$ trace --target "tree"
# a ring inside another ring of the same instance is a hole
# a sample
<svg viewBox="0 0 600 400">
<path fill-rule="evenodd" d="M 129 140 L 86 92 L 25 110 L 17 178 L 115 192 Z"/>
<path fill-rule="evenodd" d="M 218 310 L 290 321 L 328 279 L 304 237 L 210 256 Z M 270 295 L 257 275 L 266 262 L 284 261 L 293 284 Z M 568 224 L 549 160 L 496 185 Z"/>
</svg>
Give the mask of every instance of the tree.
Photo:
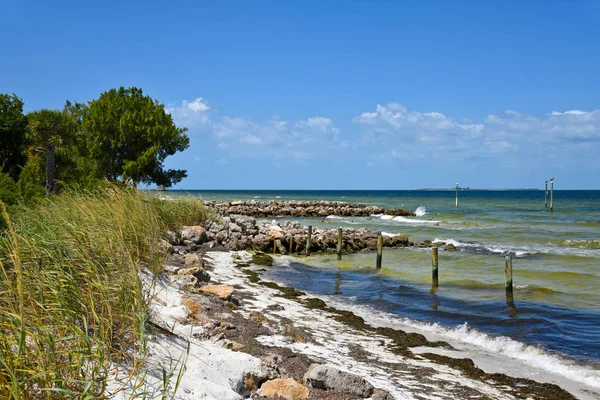
<svg viewBox="0 0 600 400">
<path fill-rule="evenodd" d="M 73 119 L 66 113 L 58 110 L 46 109 L 42 109 L 28 114 L 29 123 L 28 128 L 30 146 L 30 151 L 34 153 L 36 152 L 45 154 L 46 195 L 49 195 L 57 191 L 56 178 L 56 147 L 72 142 L 75 129 Z"/>
<path fill-rule="evenodd" d="M 15 95 L 0 94 L 0 172 L 8 173 L 13 179 L 17 180 L 20 170 L 26 161 L 25 148 L 26 138 L 27 118 L 23 113 L 23 103 L 21 99 Z"/>
<path fill-rule="evenodd" d="M 168 187 L 188 176 L 185 170 L 164 170 L 164 158 L 186 149 L 189 145 L 189 139 L 185 133 L 188 129 L 176 127 L 170 114 L 166 113 L 162 104 L 148 96 L 144 96 L 142 90 L 134 87 L 126 89 L 122 87 L 102 93 L 98 99 L 91 101 L 83 116 L 83 129 L 87 137 L 89 155 L 94 161 L 99 172 L 105 177 L 111 180 L 121 179 L 125 182 L 131 179 L 135 186 L 140 182 Z"/>
</svg>

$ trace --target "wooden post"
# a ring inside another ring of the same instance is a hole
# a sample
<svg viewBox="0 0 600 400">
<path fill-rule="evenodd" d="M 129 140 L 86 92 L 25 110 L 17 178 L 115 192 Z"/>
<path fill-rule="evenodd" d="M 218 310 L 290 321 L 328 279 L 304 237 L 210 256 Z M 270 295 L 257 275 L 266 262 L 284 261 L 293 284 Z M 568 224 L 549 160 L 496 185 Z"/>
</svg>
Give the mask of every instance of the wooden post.
<svg viewBox="0 0 600 400">
<path fill-rule="evenodd" d="M 293 236 L 290 236 L 289 250 L 290 256 L 293 252 Z"/>
<path fill-rule="evenodd" d="M 273 255 L 276 255 L 277 246 L 275 237 L 273 240 Z"/>
<path fill-rule="evenodd" d="M 383 241 L 383 236 L 379 233 L 377 244 L 377 252 L 376 267 L 377 269 L 381 269 L 382 265 L 382 261 Z"/>
<path fill-rule="evenodd" d="M 438 247 L 432 247 L 432 290 L 436 290 L 438 287 Z"/>
<path fill-rule="evenodd" d="M 553 189 L 554 179 L 553 177 L 550 181 L 551 183 L 550 200 L 550 211 L 553 212 Z"/>
<path fill-rule="evenodd" d="M 308 256 L 310 255 L 310 251 L 312 232 L 312 226 L 308 226 L 308 230 L 306 246 L 306 256 Z"/>
<path fill-rule="evenodd" d="M 545 181 L 545 208 L 549 207 L 548 206 L 548 181 Z"/>
<path fill-rule="evenodd" d="M 513 289 L 512 274 L 512 259 L 510 255 L 505 256 L 505 279 L 506 301 L 508 305 L 514 305 Z"/>
<path fill-rule="evenodd" d="M 456 201 L 455 205 L 457 209 L 458 207 L 458 193 L 459 187 L 457 182 L 456 184 Z"/>
<path fill-rule="evenodd" d="M 340 260 L 342 259 L 342 243 L 343 237 L 342 228 L 338 228 L 337 234 L 338 232 L 337 241 L 337 259 Z"/>
</svg>

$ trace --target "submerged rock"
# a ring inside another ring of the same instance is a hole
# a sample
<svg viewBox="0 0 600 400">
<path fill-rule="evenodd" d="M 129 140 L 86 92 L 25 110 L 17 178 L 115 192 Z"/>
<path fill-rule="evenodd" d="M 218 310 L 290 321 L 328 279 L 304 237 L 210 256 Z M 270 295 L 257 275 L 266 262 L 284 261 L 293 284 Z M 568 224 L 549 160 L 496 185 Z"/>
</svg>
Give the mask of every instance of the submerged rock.
<svg viewBox="0 0 600 400">
<path fill-rule="evenodd" d="M 255 264 L 261 265 L 270 266 L 273 264 L 273 258 L 269 255 L 259 251 L 255 251 L 252 256 L 252 262 Z"/>
</svg>

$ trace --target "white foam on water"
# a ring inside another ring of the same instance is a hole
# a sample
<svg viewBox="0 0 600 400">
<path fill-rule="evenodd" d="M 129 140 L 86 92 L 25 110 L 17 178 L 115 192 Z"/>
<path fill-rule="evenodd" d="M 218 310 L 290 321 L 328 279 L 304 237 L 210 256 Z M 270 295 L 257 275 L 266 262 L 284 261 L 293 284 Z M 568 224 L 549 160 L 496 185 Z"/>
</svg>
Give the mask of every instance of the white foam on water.
<svg viewBox="0 0 600 400">
<path fill-rule="evenodd" d="M 511 247 L 478 243 L 464 242 L 450 238 L 443 239 L 439 238 L 435 238 L 432 242 L 437 243 L 452 244 L 458 247 L 487 250 L 487 251 L 498 254 L 505 254 L 512 253 L 517 257 L 521 257 L 538 253 L 545 254 L 574 256 L 600 258 L 600 250 L 580 248 L 561 247 L 552 245 L 536 245 L 517 247 Z"/>
<path fill-rule="evenodd" d="M 279 199 L 281 198 L 281 196 L 277 196 L 274 198 Z"/>
<path fill-rule="evenodd" d="M 330 215 L 325 218 L 330 219 L 334 219 L 339 220 L 343 219 L 343 217 L 335 215 Z"/>
<path fill-rule="evenodd" d="M 382 236 L 393 237 L 401 235 L 399 234 L 390 233 L 383 231 L 381 232 Z"/>
<path fill-rule="evenodd" d="M 419 206 L 415 211 L 415 215 L 418 216 L 422 216 L 426 214 L 427 212 L 425 207 L 423 206 Z"/>
<path fill-rule="evenodd" d="M 262 196 L 254 196 L 255 199 L 262 198 Z"/>
<path fill-rule="evenodd" d="M 433 220 L 423 220 L 411 218 L 400 216 L 395 216 L 384 214 L 375 214 L 370 217 L 377 218 L 384 220 L 390 220 L 396 222 L 407 224 L 439 224 L 441 221 Z"/>
<path fill-rule="evenodd" d="M 445 340 L 455 347 L 461 347 L 465 350 L 472 350 L 471 356 L 476 358 L 478 352 L 495 356 L 492 362 L 510 369 L 505 363 L 516 362 L 522 365 L 520 370 L 528 372 L 528 377 L 533 379 L 542 372 L 552 375 L 556 375 L 558 380 L 566 380 L 578 383 L 569 385 L 571 387 L 583 384 L 595 389 L 594 393 L 600 394 L 600 370 L 578 364 L 574 362 L 556 355 L 551 354 L 533 345 L 529 345 L 504 336 L 492 336 L 470 327 L 466 323 L 453 327 L 445 327 L 436 323 L 425 323 L 376 310 L 369 306 L 361 305 L 350 305 L 328 296 L 323 298 L 329 303 L 336 303 L 334 307 L 349 309 L 373 325 L 392 327 L 424 334 L 431 340 Z"/>
</svg>

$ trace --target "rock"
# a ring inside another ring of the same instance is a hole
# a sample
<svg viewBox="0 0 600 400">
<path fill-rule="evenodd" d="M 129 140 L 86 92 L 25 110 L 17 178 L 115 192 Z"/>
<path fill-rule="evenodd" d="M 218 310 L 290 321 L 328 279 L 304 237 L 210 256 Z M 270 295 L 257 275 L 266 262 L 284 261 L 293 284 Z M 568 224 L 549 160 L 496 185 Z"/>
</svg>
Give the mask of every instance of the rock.
<svg viewBox="0 0 600 400">
<path fill-rule="evenodd" d="M 286 379 L 276 379 L 265 382 L 261 386 L 261 390 L 266 397 L 271 398 L 279 397 L 288 400 L 307 399 L 309 394 L 309 389 L 292 378 L 288 378 Z"/>
<path fill-rule="evenodd" d="M 263 314 L 259 312 L 253 311 L 251 311 L 249 316 L 251 321 L 262 323 L 268 323 L 269 321 L 267 317 Z"/>
<path fill-rule="evenodd" d="M 395 400 L 395 397 L 385 390 L 381 389 L 375 389 L 375 390 L 371 398 L 371 400 Z"/>
<path fill-rule="evenodd" d="M 172 274 L 177 274 L 181 267 L 176 265 L 164 265 L 163 268 L 165 272 Z"/>
<path fill-rule="evenodd" d="M 184 255 L 184 263 L 186 266 L 190 266 L 201 263 L 201 261 L 200 256 L 196 253 L 189 253 Z"/>
<path fill-rule="evenodd" d="M 179 275 L 190 275 L 195 277 L 198 281 L 202 282 L 206 282 L 210 281 L 210 276 L 206 271 L 199 267 L 192 267 L 188 268 L 181 269 L 176 273 Z"/>
<path fill-rule="evenodd" d="M 304 382 L 311 387 L 328 390 L 330 389 L 337 390 L 348 394 L 360 396 L 365 398 L 369 397 L 373 394 L 374 388 L 371 384 L 362 377 L 341 371 L 329 365 L 312 364 L 304 376 Z"/>
<path fill-rule="evenodd" d="M 201 288 L 200 289 L 200 290 L 206 293 L 210 293 L 218 296 L 219 298 L 224 299 L 228 299 L 232 294 L 234 290 L 235 289 L 231 286 L 221 285 L 207 285 Z"/>
<path fill-rule="evenodd" d="M 270 237 L 264 234 L 257 234 L 252 240 L 252 249 L 255 250 L 259 251 L 263 251 L 267 250 L 272 240 Z"/>
<path fill-rule="evenodd" d="M 270 266 L 273 264 L 273 258 L 269 255 L 262 252 L 256 251 L 255 251 L 252 256 L 252 262 L 255 264 L 261 265 Z"/>
<path fill-rule="evenodd" d="M 215 238 L 215 242 L 218 244 L 222 244 L 227 238 L 227 232 L 223 230 L 216 233 Z"/>
<path fill-rule="evenodd" d="M 170 244 L 173 245 L 180 245 L 181 243 L 181 237 L 179 233 L 177 232 L 171 231 L 167 231 L 167 238 Z"/>
<path fill-rule="evenodd" d="M 207 239 L 207 234 L 205 228 L 201 226 L 184 226 L 181 232 L 181 240 L 187 240 L 195 244 L 200 244 L 204 243 Z"/>
<path fill-rule="evenodd" d="M 459 249 L 459 248 L 453 244 L 451 243 L 445 245 L 445 251 L 451 251 L 449 252 L 458 251 Z"/>
<path fill-rule="evenodd" d="M 269 230 L 268 232 L 267 230 L 267 235 L 272 239 L 280 239 L 284 237 L 284 233 L 280 230 Z"/>
</svg>

